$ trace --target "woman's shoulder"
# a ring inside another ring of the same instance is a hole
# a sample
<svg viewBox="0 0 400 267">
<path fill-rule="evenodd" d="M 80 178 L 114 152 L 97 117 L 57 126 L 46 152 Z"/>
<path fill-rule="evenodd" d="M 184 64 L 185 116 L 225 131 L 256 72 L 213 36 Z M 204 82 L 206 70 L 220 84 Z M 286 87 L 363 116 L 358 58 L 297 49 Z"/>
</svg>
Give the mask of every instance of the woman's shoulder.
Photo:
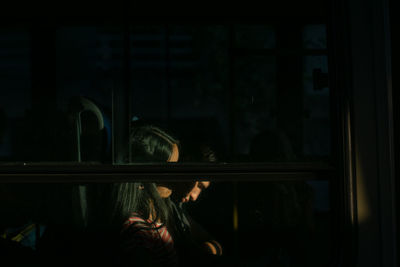
<svg viewBox="0 0 400 267">
<path fill-rule="evenodd" d="M 160 223 L 151 222 L 150 220 L 143 219 L 143 217 L 135 213 L 124 223 L 124 229 L 122 232 L 122 252 L 129 253 L 138 249 L 144 250 L 150 253 L 156 263 L 169 263 L 162 266 L 176 266 L 177 258 L 172 238 L 168 231 L 166 226 Z"/>
<path fill-rule="evenodd" d="M 134 212 L 133 212 L 129 218 L 125 221 L 124 226 L 127 226 L 140 223 L 145 224 L 149 223 L 138 213 Z"/>
<path fill-rule="evenodd" d="M 136 213 L 132 213 L 130 217 L 125 221 L 122 230 L 122 234 L 130 233 L 131 234 L 137 232 L 141 232 L 151 230 L 151 223 L 147 220 L 143 218 L 140 214 Z"/>
<path fill-rule="evenodd" d="M 133 236 L 138 240 L 152 240 L 154 239 L 159 225 L 147 219 L 144 219 L 140 214 L 136 213 L 132 213 L 130 217 L 126 220 L 123 226 L 122 233 L 121 232 L 122 235 L 127 237 L 128 236 L 132 237 Z"/>
<path fill-rule="evenodd" d="M 152 236 L 151 229 L 148 224 L 146 220 L 141 217 L 140 215 L 135 213 L 130 216 L 125 222 L 122 229 L 121 234 L 121 240 L 125 247 L 144 247 L 148 248 L 151 247 L 152 240 Z"/>
</svg>

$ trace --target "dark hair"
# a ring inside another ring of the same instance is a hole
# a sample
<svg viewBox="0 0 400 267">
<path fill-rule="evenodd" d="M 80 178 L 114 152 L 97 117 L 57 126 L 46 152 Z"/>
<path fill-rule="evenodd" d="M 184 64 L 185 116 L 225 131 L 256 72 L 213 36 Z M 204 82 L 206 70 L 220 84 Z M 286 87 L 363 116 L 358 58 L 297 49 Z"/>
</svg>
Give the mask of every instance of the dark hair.
<svg viewBox="0 0 400 267">
<path fill-rule="evenodd" d="M 201 145 L 200 147 L 201 157 L 201 161 L 204 162 L 217 162 L 218 160 L 218 159 L 214 150 L 208 145 Z"/>
<path fill-rule="evenodd" d="M 181 150 L 180 152 L 180 159 L 185 162 L 218 162 L 218 158 L 217 154 L 211 145 L 207 142 L 196 143 L 190 142 L 186 142 L 188 143 L 184 143 L 184 148 L 181 154 Z"/>
<path fill-rule="evenodd" d="M 172 137 L 164 131 L 157 127 L 150 125 L 146 125 L 144 126 L 136 127 L 132 128 L 130 139 L 130 162 L 166 162 L 170 157 L 172 153 L 174 144 L 178 145 L 178 141 Z"/>
<path fill-rule="evenodd" d="M 93 212 L 89 216 L 89 226 L 102 228 L 111 226 L 112 229 L 119 231 L 124 222 L 135 212 L 146 219 L 153 215 L 153 222 L 157 221 L 158 219 L 162 222 L 166 222 L 168 219 L 168 212 L 169 208 L 165 201 L 160 197 L 155 184 L 153 183 L 130 182 L 130 183 L 99 184 L 90 186 L 90 190 L 88 193 L 92 196 L 90 199 L 94 200 L 93 203 L 88 202 L 96 207 L 92 209 L 88 208 Z"/>
<path fill-rule="evenodd" d="M 93 209 L 94 212 L 90 215 L 89 224 L 100 226 L 104 223 L 106 227 L 110 225 L 118 229 L 131 216 L 132 212 L 138 213 L 144 218 L 148 218 L 152 214 L 154 222 L 158 220 L 164 223 L 168 222 L 169 205 L 168 201 L 160 197 L 155 183 L 143 182 L 134 182 L 130 183 L 119 183 L 96 185 L 92 186 L 91 195 L 97 200 L 92 203 L 96 208 Z M 178 143 L 176 140 L 162 130 L 154 126 L 148 125 L 133 128 L 130 138 L 130 147 L 131 153 L 130 162 L 161 162 L 166 162 L 171 156 L 173 149 L 173 145 Z"/>
</svg>

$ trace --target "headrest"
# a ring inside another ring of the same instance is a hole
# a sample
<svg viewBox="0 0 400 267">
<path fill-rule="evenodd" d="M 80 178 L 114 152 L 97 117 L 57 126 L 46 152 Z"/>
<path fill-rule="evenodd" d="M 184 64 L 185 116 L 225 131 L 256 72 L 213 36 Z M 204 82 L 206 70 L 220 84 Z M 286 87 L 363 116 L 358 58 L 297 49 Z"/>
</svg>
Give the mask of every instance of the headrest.
<svg viewBox="0 0 400 267">
<path fill-rule="evenodd" d="M 108 118 L 92 100 L 82 96 L 78 96 L 71 98 L 69 105 L 69 112 L 68 112 L 70 121 L 73 128 L 75 142 L 74 147 L 73 158 L 80 162 L 81 161 L 101 161 L 108 158 L 107 155 L 111 147 L 111 124 Z"/>
<path fill-rule="evenodd" d="M 84 97 L 80 96 L 76 97 L 73 97 L 70 102 L 70 113 L 72 114 L 73 118 L 73 119 L 80 120 L 83 112 L 90 112 L 96 117 L 97 121 L 97 129 L 101 131 L 104 127 L 104 122 L 103 115 L 99 107 L 90 100 Z"/>
</svg>

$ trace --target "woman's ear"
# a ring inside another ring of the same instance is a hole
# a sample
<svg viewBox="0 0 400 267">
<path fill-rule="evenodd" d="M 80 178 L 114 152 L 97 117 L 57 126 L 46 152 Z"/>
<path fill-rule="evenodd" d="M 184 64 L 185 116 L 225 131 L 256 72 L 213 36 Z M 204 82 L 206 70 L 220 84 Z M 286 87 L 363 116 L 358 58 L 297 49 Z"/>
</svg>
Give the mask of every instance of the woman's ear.
<svg viewBox="0 0 400 267">
<path fill-rule="evenodd" d="M 170 197 L 173 191 L 170 186 L 169 186 L 165 184 L 157 184 L 156 187 L 159 194 L 161 198 L 166 198 Z"/>
<path fill-rule="evenodd" d="M 166 161 L 169 162 L 178 162 L 179 158 L 179 150 L 177 144 L 173 144 L 172 148 L 172 152 L 168 160 Z"/>
</svg>

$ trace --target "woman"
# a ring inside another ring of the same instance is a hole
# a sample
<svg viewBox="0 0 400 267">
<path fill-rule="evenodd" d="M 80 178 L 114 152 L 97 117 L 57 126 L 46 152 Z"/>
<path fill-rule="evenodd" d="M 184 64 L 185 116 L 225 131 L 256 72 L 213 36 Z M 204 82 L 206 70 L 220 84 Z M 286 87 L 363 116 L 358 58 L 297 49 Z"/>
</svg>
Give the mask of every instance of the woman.
<svg viewBox="0 0 400 267">
<path fill-rule="evenodd" d="M 150 183 L 135 184 L 127 184 L 126 186 L 135 188 L 136 192 L 133 195 L 123 191 L 118 192 L 120 196 L 136 196 L 135 201 L 137 206 L 124 205 L 131 211 L 133 211 L 124 223 L 122 234 L 122 250 L 127 257 L 125 260 L 128 264 L 132 259 L 133 263 L 138 264 L 137 257 L 128 254 L 133 251 L 148 263 L 161 266 L 178 266 L 178 259 L 174 244 L 174 241 L 170 233 L 168 224 L 170 212 L 170 206 L 167 198 L 171 195 L 172 191 L 167 185 Z M 133 129 L 131 134 L 130 141 L 131 157 L 129 162 L 140 163 L 148 163 L 177 162 L 179 157 L 178 142 L 169 135 L 157 127 L 151 126 L 142 126 Z"/>
<path fill-rule="evenodd" d="M 118 242 L 118 249 L 110 253 L 116 253 L 120 265 L 127 266 L 178 266 L 178 259 L 173 240 L 168 229 L 170 206 L 167 200 L 172 191 L 167 187 L 148 182 L 134 182 L 130 183 L 99 184 L 90 186 L 88 194 L 90 195 L 88 205 L 88 227 L 95 237 L 100 232 L 103 236 L 99 243 L 105 243 L 114 244 Z M 130 138 L 130 162 L 137 163 L 148 163 L 177 162 L 179 155 L 177 141 L 160 129 L 152 126 L 141 126 L 133 129 Z M 119 235 L 118 240 L 112 238 Z"/>
<path fill-rule="evenodd" d="M 136 182 L 105 185 L 95 185 L 96 189 L 91 192 L 97 195 L 93 198 L 92 206 L 101 208 L 92 209 L 97 211 L 89 216 L 89 226 L 97 232 L 105 233 L 111 224 L 113 230 L 120 231 L 119 254 L 120 264 L 130 266 L 147 266 L 183 266 L 189 259 L 184 257 L 190 253 L 192 260 L 199 261 L 197 256 L 201 255 L 201 244 L 197 245 L 195 237 L 188 232 L 182 232 L 180 214 L 175 205 L 170 199 L 171 194 L 179 195 L 178 199 L 196 199 L 199 193 L 199 182 L 173 182 L 145 183 Z M 130 147 L 131 151 L 130 162 L 137 163 L 150 163 L 177 162 L 179 158 L 179 152 L 178 141 L 157 127 L 151 126 L 141 126 L 133 129 L 130 138 Z M 203 249 L 204 253 L 211 250 L 206 246 L 209 250 Z"/>
</svg>

